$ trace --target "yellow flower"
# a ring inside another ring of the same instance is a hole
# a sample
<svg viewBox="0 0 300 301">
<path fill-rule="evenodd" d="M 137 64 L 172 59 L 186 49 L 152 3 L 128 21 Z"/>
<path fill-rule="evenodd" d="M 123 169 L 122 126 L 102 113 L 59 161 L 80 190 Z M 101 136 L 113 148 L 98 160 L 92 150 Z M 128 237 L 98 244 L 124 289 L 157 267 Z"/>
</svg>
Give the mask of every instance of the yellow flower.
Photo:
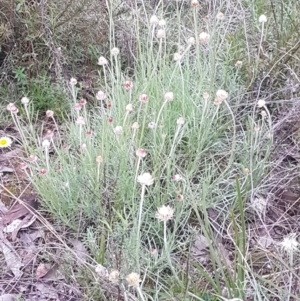
<svg viewBox="0 0 300 301">
<path fill-rule="evenodd" d="M 12 140 L 8 137 L 1 137 L 0 140 L 0 148 L 3 148 L 8 147 L 12 144 Z"/>
</svg>

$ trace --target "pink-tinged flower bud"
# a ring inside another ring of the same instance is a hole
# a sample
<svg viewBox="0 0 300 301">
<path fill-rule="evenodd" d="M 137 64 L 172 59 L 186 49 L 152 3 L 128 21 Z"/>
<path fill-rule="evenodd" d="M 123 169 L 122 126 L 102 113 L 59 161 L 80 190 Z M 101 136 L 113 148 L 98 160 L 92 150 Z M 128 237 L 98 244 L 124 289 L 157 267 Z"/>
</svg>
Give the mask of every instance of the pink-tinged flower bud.
<svg viewBox="0 0 300 301">
<path fill-rule="evenodd" d="M 80 111 L 82 107 L 80 103 L 76 103 L 74 106 L 74 108 L 76 111 Z"/>
<path fill-rule="evenodd" d="M 243 62 L 239 60 L 235 63 L 235 67 L 240 68 L 242 67 Z"/>
<path fill-rule="evenodd" d="M 20 111 L 19 110 L 16 106 L 12 111 L 11 109 L 11 113 L 16 114 Z"/>
<path fill-rule="evenodd" d="M 52 130 L 48 129 L 50 130 L 47 130 L 45 136 L 47 138 L 49 138 L 53 137 L 54 134 Z"/>
<path fill-rule="evenodd" d="M 46 113 L 46 117 L 51 118 L 54 116 L 54 112 L 51 110 L 47 110 Z"/>
<path fill-rule="evenodd" d="M 139 126 L 138 122 L 134 122 L 131 127 L 132 129 L 136 130 L 140 127 Z"/>
<path fill-rule="evenodd" d="M 182 175 L 176 174 L 175 174 L 172 179 L 174 180 L 172 181 L 178 182 L 183 180 L 184 179 L 180 176 Z"/>
<path fill-rule="evenodd" d="M 184 199 L 184 198 L 182 194 L 178 194 L 177 197 L 178 202 L 179 201 L 183 201 Z"/>
<path fill-rule="evenodd" d="M 28 166 L 25 162 L 21 162 L 23 163 L 20 163 L 19 168 L 23 170 L 25 170 Z"/>
<path fill-rule="evenodd" d="M 147 151 L 146 153 L 145 149 L 140 148 L 136 150 L 136 156 L 140 158 L 144 158 L 147 154 Z"/>
<path fill-rule="evenodd" d="M 87 105 L 85 104 L 87 103 L 86 99 L 82 98 L 82 100 L 81 98 L 79 102 L 81 106 Z"/>
<path fill-rule="evenodd" d="M 16 109 L 16 107 L 14 103 L 9 103 L 6 108 L 7 108 L 7 110 L 11 112 L 12 111 Z"/>
<path fill-rule="evenodd" d="M 150 248 L 149 252 L 150 252 L 151 255 L 156 255 L 158 252 L 156 248 Z"/>
<path fill-rule="evenodd" d="M 192 8 L 193 7 L 197 7 L 199 4 L 198 0 L 192 0 L 191 3 Z"/>
<path fill-rule="evenodd" d="M 76 121 L 76 124 L 82 125 L 86 124 L 85 123 L 84 117 L 80 116 L 79 116 Z"/>
<path fill-rule="evenodd" d="M 47 170 L 43 168 L 43 169 L 40 170 L 40 174 L 42 175 L 46 175 L 47 171 Z"/>
<path fill-rule="evenodd" d="M 131 81 L 125 81 L 124 86 L 125 89 L 128 90 L 132 89 L 133 87 L 133 82 Z"/>
<path fill-rule="evenodd" d="M 139 101 L 142 103 L 147 103 L 148 101 L 148 96 L 145 94 L 141 94 L 139 98 Z"/>
<path fill-rule="evenodd" d="M 36 155 L 30 155 L 28 159 L 30 163 L 31 162 L 36 162 L 38 158 L 37 157 Z"/>
</svg>

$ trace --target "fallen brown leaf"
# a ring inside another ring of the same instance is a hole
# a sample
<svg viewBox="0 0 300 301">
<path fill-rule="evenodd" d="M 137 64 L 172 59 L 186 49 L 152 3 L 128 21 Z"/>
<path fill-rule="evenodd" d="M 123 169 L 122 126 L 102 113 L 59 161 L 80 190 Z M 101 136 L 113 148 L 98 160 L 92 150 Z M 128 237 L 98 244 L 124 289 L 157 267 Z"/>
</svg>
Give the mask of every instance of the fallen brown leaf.
<svg viewBox="0 0 300 301">
<path fill-rule="evenodd" d="M 43 283 L 37 283 L 35 286 L 38 291 L 40 292 L 38 300 L 59 300 L 59 296 L 58 293 L 54 287 L 50 285 Z"/>
<path fill-rule="evenodd" d="M 8 240 L 5 239 L 2 233 L 0 233 L 0 248 L 2 252 L 4 255 L 6 263 L 9 268 L 13 273 L 16 278 L 22 277 L 23 272 L 19 269 L 24 266 L 23 265 L 23 264 L 20 257 Z"/>
<path fill-rule="evenodd" d="M 14 241 L 17 237 L 17 235 L 20 229 L 29 227 L 36 219 L 36 216 L 35 216 L 30 213 L 28 213 L 17 227 L 13 230 L 12 235 L 12 241 Z"/>
<path fill-rule="evenodd" d="M 6 166 L 0 165 L 0 173 L 10 173 L 14 172 L 14 169 L 10 167 Z"/>
<path fill-rule="evenodd" d="M 2 220 L 2 224 L 6 225 L 17 219 L 25 216 L 38 208 L 38 202 L 36 198 L 36 195 L 28 195 L 30 196 L 24 196 L 21 200 L 25 203 L 23 204 L 17 204 L 12 207 L 8 212 L 3 215 Z"/>
<path fill-rule="evenodd" d="M 1 154 L 0 158 L 0 162 L 3 162 L 11 159 L 18 156 L 22 150 L 20 149 L 22 148 L 18 148 L 16 149 L 15 149 L 9 152 L 2 154 Z"/>
<path fill-rule="evenodd" d="M 49 271 L 51 267 L 51 265 L 50 264 L 40 263 L 37 268 L 36 271 L 35 275 L 37 280 L 38 280 L 46 275 Z"/>
<path fill-rule="evenodd" d="M 0 296 L 0 301 L 16 301 L 17 299 L 18 298 L 14 295 L 10 294 L 5 294 Z"/>
<path fill-rule="evenodd" d="M 65 278 L 62 273 L 59 269 L 59 265 L 57 264 L 52 267 L 51 268 L 47 273 L 47 274 L 43 276 L 43 281 L 56 281 L 61 280 Z"/>
<path fill-rule="evenodd" d="M 71 243 L 73 244 L 74 250 L 80 260 L 81 259 L 83 261 L 89 256 L 88 251 L 82 242 L 77 239 L 70 239 Z"/>
</svg>

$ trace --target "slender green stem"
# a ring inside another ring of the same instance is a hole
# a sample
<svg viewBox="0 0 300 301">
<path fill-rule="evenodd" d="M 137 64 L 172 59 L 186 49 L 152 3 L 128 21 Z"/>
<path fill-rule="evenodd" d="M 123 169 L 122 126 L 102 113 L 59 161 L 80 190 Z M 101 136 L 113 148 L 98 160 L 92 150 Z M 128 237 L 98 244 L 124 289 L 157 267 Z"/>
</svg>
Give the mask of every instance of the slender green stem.
<svg viewBox="0 0 300 301">
<path fill-rule="evenodd" d="M 144 199 L 146 189 L 146 185 L 142 185 L 142 187 L 141 198 L 139 207 L 138 222 L 137 233 L 136 250 L 136 257 L 138 264 L 139 262 L 139 255 L 140 243 L 140 239 L 141 235 L 140 234 L 142 219 L 142 215 Z"/>
</svg>

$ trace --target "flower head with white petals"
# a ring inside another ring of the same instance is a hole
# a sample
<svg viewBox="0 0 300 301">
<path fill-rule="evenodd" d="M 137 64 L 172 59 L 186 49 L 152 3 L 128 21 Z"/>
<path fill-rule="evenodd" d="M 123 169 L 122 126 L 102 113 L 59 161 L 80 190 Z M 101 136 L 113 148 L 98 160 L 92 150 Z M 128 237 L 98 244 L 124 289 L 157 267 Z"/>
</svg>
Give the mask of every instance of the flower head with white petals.
<svg viewBox="0 0 300 301">
<path fill-rule="evenodd" d="M 156 218 L 161 221 L 165 222 L 173 218 L 174 213 L 174 209 L 168 205 L 168 206 L 163 205 L 162 207 L 159 207 L 156 213 Z"/>
<path fill-rule="evenodd" d="M 96 94 L 96 99 L 101 101 L 106 99 L 106 95 L 105 92 L 101 91 L 98 91 Z"/>
<path fill-rule="evenodd" d="M 174 100 L 174 96 L 173 92 L 166 92 L 164 96 L 165 100 L 168 101 L 173 101 Z"/>
<path fill-rule="evenodd" d="M 207 44 L 209 42 L 210 36 L 207 32 L 201 32 L 199 36 L 199 40 L 201 44 Z"/>
<path fill-rule="evenodd" d="M 148 98 L 147 94 L 141 94 L 139 97 L 139 101 L 142 103 L 147 103 L 148 102 Z"/>
<path fill-rule="evenodd" d="M 150 186 L 151 185 L 154 183 L 154 180 L 151 174 L 149 173 L 144 173 L 142 174 L 137 177 L 137 181 L 142 185 Z"/>
<path fill-rule="evenodd" d="M 133 111 L 133 105 L 131 104 L 127 104 L 126 107 L 126 111 L 129 112 Z"/>
<path fill-rule="evenodd" d="M 156 15 L 152 15 L 154 16 L 151 16 L 150 20 L 150 24 L 153 25 L 157 25 L 159 22 L 159 20 L 157 16 Z"/>
<path fill-rule="evenodd" d="M 117 136 L 118 135 L 122 134 L 123 130 L 123 127 L 121 126 L 117 126 L 114 128 L 114 132 Z"/>
<path fill-rule="evenodd" d="M 97 64 L 101 66 L 103 66 L 107 64 L 108 64 L 108 62 L 106 58 L 102 56 L 100 56 L 98 60 L 98 63 Z"/>
<path fill-rule="evenodd" d="M 46 117 L 51 118 L 53 118 L 54 114 L 55 113 L 51 110 L 47 110 L 46 113 Z"/>
<path fill-rule="evenodd" d="M 158 24 L 160 27 L 164 27 L 166 25 L 166 21 L 164 19 L 160 19 L 162 20 L 159 20 Z"/>
<path fill-rule="evenodd" d="M 145 149 L 140 148 L 136 150 L 136 156 L 140 158 L 144 158 L 147 154 L 147 151 L 146 153 Z"/>
<path fill-rule="evenodd" d="M 112 56 L 117 56 L 120 52 L 119 48 L 114 47 L 114 48 L 111 49 L 111 52 Z"/>
<path fill-rule="evenodd" d="M 278 244 L 281 246 L 282 250 L 288 252 L 286 253 L 290 253 L 297 250 L 299 245 L 298 241 L 296 239 L 296 233 L 292 233 L 285 237 L 284 237 L 283 241 Z"/>
<path fill-rule="evenodd" d="M 27 97 L 22 97 L 21 102 L 22 104 L 27 105 L 29 102 L 29 98 Z"/>
<path fill-rule="evenodd" d="M 8 147 L 12 144 L 12 140 L 8 137 L 1 137 L 0 140 L 0 148 L 3 148 Z"/>
<path fill-rule="evenodd" d="M 264 107 L 266 103 L 264 99 L 260 99 L 257 101 L 257 105 L 259 109 L 260 108 Z"/>
<path fill-rule="evenodd" d="M 215 105 L 220 105 L 224 100 L 228 98 L 228 92 L 224 91 L 226 90 L 220 89 L 218 91 L 217 89 L 216 96 L 214 102 Z"/>
<path fill-rule="evenodd" d="M 194 37 L 190 37 L 188 40 L 188 44 L 190 45 L 194 45 L 195 43 L 195 38 Z"/>
<path fill-rule="evenodd" d="M 117 283 L 119 279 L 120 273 L 118 270 L 112 270 L 109 275 L 108 277 L 110 282 Z"/>
<path fill-rule="evenodd" d="M 179 125 L 183 125 L 185 122 L 184 118 L 183 117 L 179 117 L 176 122 L 178 126 Z"/>
<path fill-rule="evenodd" d="M 70 82 L 71 86 L 75 86 L 77 83 L 77 82 L 76 78 L 73 78 L 73 76 L 70 80 Z"/>
<path fill-rule="evenodd" d="M 127 281 L 129 286 L 138 287 L 140 282 L 141 282 L 141 280 L 139 274 L 135 273 L 129 273 L 131 274 L 127 275 L 126 280 Z"/>
<path fill-rule="evenodd" d="M 260 23 L 264 23 L 267 22 L 267 18 L 266 15 L 262 14 L 261 16 L 260 14 L 259 21 Z"/>
<path fill-rule="evenodd" d="M 157 35 L 156 35 L 158 39 L 165 39 L 166 38 L 166 34 L 164 29 L 160 29 L 157 31 Z"/>
</svg>

